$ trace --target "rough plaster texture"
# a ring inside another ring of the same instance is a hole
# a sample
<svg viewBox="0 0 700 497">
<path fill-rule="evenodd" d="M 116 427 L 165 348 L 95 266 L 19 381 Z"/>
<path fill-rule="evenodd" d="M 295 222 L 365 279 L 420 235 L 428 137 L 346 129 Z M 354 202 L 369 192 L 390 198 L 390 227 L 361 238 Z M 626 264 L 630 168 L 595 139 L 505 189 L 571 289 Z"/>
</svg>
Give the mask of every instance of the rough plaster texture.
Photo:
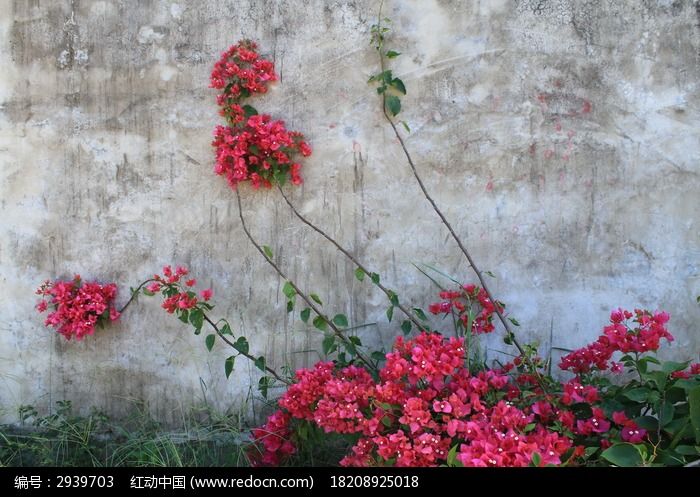
<svg viewBox="0 0 700 497">
<path fill-rule="evenodd" d="M 224 409 L 244 400 L 257 373 L 242 360 L 228 382 L 223 373 L 224 346 L 208 355 L 201 338 L 162 311 L 155 301 L 141 300 L 118 324 L 82 342 L 66 342 L 44 327 L 34 311 L 33 291 L 43 279 L 73 275 L 118 282 L 124 302 L 129 287 L 168 262 L 187 264 L 203 283 L 214 285 L 218 309 L 275 365 L 306 365 L 317 358 L 318 335 L 305 330 L 297 315 L 285 316 L 281 283 L 243 236 L 231 190 L 212 171 L 211 131 L 219 121 L 207 77 L 218 53 L 243 36 L 255 39 L 276 61 L 281 83 L 254 104 L 307 134 L 315 150 L 304 169 L 306 184 L 292 195 L 303 212 L 353 250 L 407 301 L 424 306 L 433 300 L 434 288 L 410 263 L 432 263 L 467 281 L 469 270 L 416 186 L 394 137 L 380 115 L 376 93 L 365 82 L 378 66 L 367 41 L 377 1 L 272 1 L 0 0 L 0 204 L 0 403 L 7 411 L 24 402 L 46 407 L 63 398 L 121 415 L 133 399 L 147 400 L 155 417 L 176 420 L 182 407 L 206 401 Z M 456 0 L 389 1 L 386 7 L 398 33 L 390 41 L 403 54 L 393 65 L 409 89 L 402 116 L 413 129 L 407 140 L 427 184 L 482 266 L 498 275 L 493 288 L 534 340 L 563 347 L 579 347 L 598 334 L 612 306 L 667 308 L 677 340 L 670 352 L 681 359 L 697 357 L 699 273 L 700 51 L 700 7 L 694 1 Z M 271 246 L 283 265 L 303 288 L 323 295 L 327 312 L 346 312 L 354 324 L 378 322 L 360 331 L 365 340 L 389 344 L 398 327 L 386 323 L 384 296 L 353 280 L 351 265 L 294 218 L 276 193 L 243 189 L 244 209 L 257 239 Z M 506 347 L 495 337 L 487 344 L 492 354 Z"/>
</svg>

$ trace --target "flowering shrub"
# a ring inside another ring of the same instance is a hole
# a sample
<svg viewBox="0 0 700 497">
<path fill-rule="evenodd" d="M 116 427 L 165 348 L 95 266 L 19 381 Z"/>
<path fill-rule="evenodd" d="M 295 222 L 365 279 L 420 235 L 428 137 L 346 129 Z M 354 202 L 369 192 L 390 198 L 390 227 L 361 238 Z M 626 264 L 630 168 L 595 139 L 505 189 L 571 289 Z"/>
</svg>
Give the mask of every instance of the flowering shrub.
<svg viewBox="0 0 700 497">
<path fill-rule="evenodd" d="M 54 328 L 67 339 L 75 338 L 80 341 L 84 336 L 94 334 L 96 324 L 102 327 L 106 322 L 118 320 L 120 313 L 113 304 L 117 293 L 117 286 L 112 283 L 103 285 L 96 282 L 83 282 L 79 275 L 75 275 L 74 279 L 66 281 L 58 280 L 53 282 L 47 281 L 35 292 L 43 297 L 36 307 L 40 313 L 52 309 L 45 321 L 45 325 Z"/>
<path fill-rule="evenodd" d="M 614 372 L 622 372 L 621 364 L 614 362 L 608 363 L 615 352 L 633 353 L 637 356 L 641 353 L 658 350 L 662 337 L 670 342 L 674 339 L 666 329 L 665 325 L 669 319 L 669 315 L 664 312 L 651 313 L 647 311 L 635 310 L 634 314 L 619 308 L 611 313 L 611 325 L 604 327 L 604 333 L 593 343 L 583 348 L 566 355 L 561 361 L 560 368 L 580 375 L 595 370 L 605 370 L 609 368 Z M 629 325 L 627 321 L 634 317 L 635 328 Z"/>
<path fill-rule="evenodd" d="M 339 463 L 346 466 L 502 466 L 608 464 L 622 465 L 653 464 L 681 464 L 700 457 L 693 442 L 700 433 L 700 365 L 693 365 L 686 371 L 687 363 L 661 363 L 652 356 L 643 354 L 659 348 L 640 345 L 655 337 L 672 338 L 665 327 L 668 315 L 635 310 L 637 328 L 626 328 L 623 335 L 616 326 L 634 315 L 621 310 L 612 312 L 612 328 L 607 326 L 597 344 L 613 330 L 620 343 L 637 343 L 645 350 L 636 357 L 621 357 L 624 366 L 640 374 L 640 379 L 617 387 L 596 367 L 597 375 L 589 374 L 561 383 L 528 368 L 545 365 L 533 357 L 528 362 L 519 358 L 503 367 L 471 373 L 466 366 L 467 353 L 463 340 L 425 332 L 410 340 L 398 337 L 376 381 L 365 369 L 355 366 L 339 367 L 331 362 L 320 362 L 312 368 L 297 371 L 294 384 L 279 399 L 279 408 L 263 426 L 252 432 L 258 447 L 251 452 L 255 464 L 276 465 L 288 460 L 303 443 L 308 424 L 330 433 L 351 435 L 352 446 Z M 591 346 L 566 356 L 561 363 L 567 365 Z M 662 369 L 650 371 L 646 364 L 659 364 Z"/>
<path fill-rule="evenodd" d="M 267 114 L 259 115 L 251 105 L 241 105 L 241 100 L 258 93 L 265 93 L 269 83 L 277 79 L 272 62 L 259 56 L 256 44 L 248 40 L 244 40 L 229 48 L 215 65 L 211 75 L 211 87 L 222 91 L 217 97 L 221 115 L 226 118 L 228 125 L 216 127 L 212 144 L 216 150 L 215 174 L 225 177 L 233 189 L 239 182 L 250 181 L 254 189 L 260 186 L 271 187 L 273 183 L 283 185 L 289 178 L 294 185 L 302 184 L 301 165 L 294 157 L 300 154 L 305 157 L 311 155 L 311 149 L 300 132 L 288 132 L 283 121 L 273 119 Z"/>
<path fill-rule="evenodd" d="M 473 334 L 483 334 L 494 331 L 493 319 L 497 305 L 500 312 L 504 310 L 504 305 L 500 302 L 492 302 L 485 290 L 473 284 L 463 285 L 458 291 L 442 291 L 438 294 L 442 300 L 429 306 L 429 310 L 433 315 L 442 314 L 446 315 L 454 313 L 458 324 L 464 333 L 468 330 Z"/>
<path fill-rule="evenodd" d="M 224 371 L 227 378 L 232 374 L 236 358 L 242 356 L 254 362 L 255 366 L 264 373 L 272 375 L 261 377 L 257 386 L 263 395 L 267 397 L 267 392 L 272 382 L 272 378 L 286 382 L 276 371 L 267 366 L 265 358 L 261 356 L 255 357 L 249 351 L 249 344 L 246 337 L 242 336 L 235 337 L 229 322 L 225 319 L 212 320 L 207 313 L 215 308 L 211 300 L 214 291 L 210 288 L 202 290 L 198 294 L 193 290 L 197 283 L 195 278 L 188 278 L 190 272 L 186 267 L 178 266 L 174 269 L 168 265 L 163 268 L 162 274 L 156 274 L 150 279 L 143 282 L 139 288 L 133 291 L 134 297 L 142 290 L 145 295 L 150 296 L 160 294 L 163 299 L 161 306 L 167 313 L 176 315 L 183 323 L 192 325 L 195 335 L 200 335 L 206 322 L 213 332 L 205 336 L 205 344 L 209 352 L 214 348 L 217 336 L 226 344 L 234 349 L 235 353 L 224 360 Z"/>
<path fill-rule="evenodd" d="M 150 283 L 145 286 L 145 294 L 151 296 L 157 293 L 162 293 L 164 299 L 162 306 L 169 314 L 177 313 L 179 318 L 187 323 L 190 318 L 197 329 L 201 329 L 204 316 L 200 316 L 202 309 L 210 310 L 214 307 L 207 303 L 214 293 L 211 289 L 201 290 L 199 299 L 192 289 L 196 284 L 196 280 L 184 278 L 189 274 L 189 270 L 182 266 L 177 266 L 174 272 L 171 266 L 163 266 L 163 275 L 155 274 Z"/>
</svg>

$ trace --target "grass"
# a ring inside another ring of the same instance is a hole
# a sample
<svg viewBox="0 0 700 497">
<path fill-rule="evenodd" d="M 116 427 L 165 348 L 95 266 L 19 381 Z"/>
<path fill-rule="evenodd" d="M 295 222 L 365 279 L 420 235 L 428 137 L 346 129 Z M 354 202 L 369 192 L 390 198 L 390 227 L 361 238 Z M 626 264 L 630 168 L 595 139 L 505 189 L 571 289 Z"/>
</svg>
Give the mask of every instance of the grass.
<svg viewBox="0 0 700 497">
<path fill-rule="evenodd" d="M 71 402 L 58 402 L 54 413 L 42 416 L 31 406 L 22 406 L 19 410 L 20 422 L 19 426 L 0 426 L 0 466 L 49 466 L 68 467 L 79 466 L 96 467 L 139 466 L 186 467 L 247 466 L 249 462 L 246 453 L 249 438 L 241 413 L 229 414 L 216 413 L 207 408 L 194 409 L 184 414 L 182 424 L 175 430 L 167 430 L 151 417 L 145 404 L 135 403 L 133 411 L 126 419 L 116 421 L 96 410 L 85 416 L 74 415 Z"/>
</svg>

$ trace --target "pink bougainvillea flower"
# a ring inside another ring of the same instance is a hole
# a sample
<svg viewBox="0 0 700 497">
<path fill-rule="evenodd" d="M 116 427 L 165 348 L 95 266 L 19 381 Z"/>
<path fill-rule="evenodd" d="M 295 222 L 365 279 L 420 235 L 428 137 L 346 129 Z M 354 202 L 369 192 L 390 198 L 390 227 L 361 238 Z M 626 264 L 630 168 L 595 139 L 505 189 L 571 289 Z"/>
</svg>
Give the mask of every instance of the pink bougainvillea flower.
<svg viewBox="0 0 700 497">
<path fill-rule="evenodd" d="M 248 105 L 241 105 L 241 100 L 258 93 L 266 93 L 269 83 L 278 79 L 272 62 L 258 55 L 256 44 L 249 40 L 243 40 L 227 49 L 215 64 L 211 76 L 211 87 L 222 91 L 217 97 L 217 103 L 220 107 L 220 114 L 227 119 L 228 126 L 216 126 L 212 145 L 216 150 L 215 174 L 225 177 L 232 189 L 240 183 L 249 181 L 254 188 L 271 187 L 274 183 L 281 184 L 288 180 L 295 185 L 302 185 L 301 164 L 294 161 L 295 154 L 307 157 L 313 152 L 301 133 L 288 130 L 282 120 L 273 120 L 268 114 L 258 114 L 254 108 Z"/>
<path fill-rule="evenodd" d="M 59 280 L 45 282 L 36 292 L 44 298 L 36 306 L 39 313 L 51 309 L 45 321 L 45 325 L 54 328 L 67 339 L 75 338 L 79 340 L 94 333 L 96 325 L 117 320 L 121 315 L 115 307 L 117 288 L 114 283 L 102 284 L 95 282 L 83 282 L 79 275 L 75 275 L 74 279 L 66 281 Z"/>
</svg>

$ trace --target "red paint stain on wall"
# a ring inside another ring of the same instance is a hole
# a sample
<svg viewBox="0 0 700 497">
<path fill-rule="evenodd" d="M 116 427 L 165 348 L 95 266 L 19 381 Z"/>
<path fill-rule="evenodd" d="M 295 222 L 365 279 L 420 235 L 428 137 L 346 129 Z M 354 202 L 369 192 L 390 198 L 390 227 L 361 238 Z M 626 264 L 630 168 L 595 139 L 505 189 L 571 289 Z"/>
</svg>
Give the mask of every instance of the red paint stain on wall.
<svg viewBox="0 0 700 497">
<path fill-rule="evenodd" d="M 581 111 L 583 114 L 587 114 L 591 112 L 592 108 L 592 105 L 590 101 L 584 98 Z"/>
</svg>

